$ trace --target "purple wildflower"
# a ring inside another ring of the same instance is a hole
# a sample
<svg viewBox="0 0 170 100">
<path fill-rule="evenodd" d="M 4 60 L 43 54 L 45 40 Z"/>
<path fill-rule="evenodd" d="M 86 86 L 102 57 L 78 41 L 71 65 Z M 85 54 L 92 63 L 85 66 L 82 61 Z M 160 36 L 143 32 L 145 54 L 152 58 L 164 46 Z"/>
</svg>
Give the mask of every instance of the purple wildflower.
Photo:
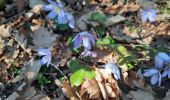
<svg viewBox="0 0 170 100">
<path fill-rule="evenodd" d="M 51 61 L 51 56 L 52 58 L 51 53 L 52 52 L 48 49 L 38 49 L 37 52 L 39 56 L 43 56 L 41 60 L 42 65 L 43 64 L 46 64 L 47 62 L 47 67 L 48 67 Z"/>
<path fill-rule="evenodd" d="M 148 20 L 151 22 L 155 21 L 157 16 L 156 10 L 154 9 L 145 9 L 140 12 L 140 16 L 142 20 L 142 22 L 146 22 Z"/>
<path fill-rule="evenodd" d="M 162 72 L 162 77 L 164 77 L 168 76 L 169 79 L 170 77 L 170 67 L 165 67 L 163 74 Z"/>
<path fill-rule="evenodd" d="M 74 48 L 79 48 L 83 42 L 83 46 L 88 50 L 91 50 L 92 43 L 94 45 L 95 44 L 95 40 L 94 36 L 89 33 L 90 32 L 84 31 L 86 32 L 82 32 L 78 33 L 72 41 L 74 44 Z"/>
<path fill-rule="evenodd" d="M 69 14 L 71 13 L 66 12 L 65 11 L 64 16 L 58 16 L 57 18 L 57 22 L 60 24 L 67 24 L 68 23 L 71 29 L 72 28 L 73 30 L 75 22 L 74 19 L 73 15 Z"/>
<path fill-rule="evenodd" d="M 95 53 L 91 51 L 86 50 L 83 52 L 82 53 L 80 56 L 85 57 L 89 57 L 87 56 L 91 57 L 95 57 L 96 54 Z"/>
<path fill-rule="evenodd" d="M 120 72 L 117 65 L 112 63 L 107 63 L 109 64 L 104 65 L 105 71 L 110 74 L 113 73 L 114 76 L 116 80 L 120 80 L 121 79 L 120 76 Z"/>
<path fill-rule="evenodd" d="M 167 54 L 163 52 L 159 52 L 155 57 L 155 66 L 158 68 L 162 68 L 164 66 L 162 65 L 170 62 L 170 58 Z"/>
<path fill-rule="evenodd" d="M 147 77 L 151 77 L 151 84 L 154 85 L 158 84 L 159 87 L 161 84 L 161 74 L 159 70 L 155 69 L 151 68 L 153 69 L 150 69 L 144 70 L 144 72 L 143 76 Z"/>
<path fill-rule="evenodd" d="M 51 4 L 47 5 L 46 5 L 42 8 L 46 11 L 50 11 L 50 13 L 46 16 L 50 19 L 53 19 L 57 16 L 61 16 L 59 17 L 64 16 L 64 10 L 62 9 L 63 5 L 62 5 L 61 1 L 57 0 L 57 2 L 56 2 L 52 0 L 48 0 L 48 2 Z"/>
</svg>

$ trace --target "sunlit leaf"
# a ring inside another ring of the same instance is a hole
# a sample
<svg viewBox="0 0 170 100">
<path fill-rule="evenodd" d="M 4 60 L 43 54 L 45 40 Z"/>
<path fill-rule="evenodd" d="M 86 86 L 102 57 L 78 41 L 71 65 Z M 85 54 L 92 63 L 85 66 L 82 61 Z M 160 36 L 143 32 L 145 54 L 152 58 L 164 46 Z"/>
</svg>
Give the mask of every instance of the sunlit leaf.
<svg viewBox="0 0 170 100">
<path fill-rule="evenodd" d="M 72 71 L 72 73 L 70 77 L 71 84 L 77 86 L 81 85 L 81 84 L 84 80 L 85 79 L 93 79 L 95 76 L 95 72 L 91 70 L 91 69 L 86 66 L 82 64 L 78 61 L 76 60 L 72 60 L 69 64 L 69 66 Z"/>
<path fill-rule="evenodd" d="M 105 45 L 114 44 L 115 42 L 115 40 L 109 36 L 106 37 L 101 39 L 98 39 L 96 43 L 98 45 L 96 46 Z"/>
<path fill-rule="evenodd" d="M 115 47 L 114 48 L 116 53 L 120 56 L 127 56 L 131 54 L 127 51 L 127 49 L 122 45 L 115 45 Z"/>
</svg>

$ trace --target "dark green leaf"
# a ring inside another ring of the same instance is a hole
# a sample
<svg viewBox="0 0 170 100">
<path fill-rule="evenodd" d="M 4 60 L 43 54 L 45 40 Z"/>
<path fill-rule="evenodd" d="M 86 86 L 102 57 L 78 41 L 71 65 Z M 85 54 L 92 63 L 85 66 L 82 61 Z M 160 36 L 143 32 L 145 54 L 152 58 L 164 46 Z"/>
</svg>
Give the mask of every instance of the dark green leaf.
<svg viewBox="0 0 170 100">
<path fill-rule="evenodd" d="M 104 24 L 106 20 L 106 16 L 103 14 L 99 12 L 93 12 L 88 19 L 88 20 L 92 21 L 96 21 L 102 24 Z"/>
</svg>

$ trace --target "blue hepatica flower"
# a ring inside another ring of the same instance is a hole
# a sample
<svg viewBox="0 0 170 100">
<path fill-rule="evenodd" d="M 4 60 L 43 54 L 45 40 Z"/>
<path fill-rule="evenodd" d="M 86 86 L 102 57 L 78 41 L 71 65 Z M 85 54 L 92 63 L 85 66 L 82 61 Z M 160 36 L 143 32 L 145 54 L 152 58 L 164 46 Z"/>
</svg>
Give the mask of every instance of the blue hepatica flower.
<svg viewBox="0 0 170 100">
<path fill-rule="evenodd" d="M 78 33 L 72 41 L 74 44 L 74 48 L 79 48 L 83 42 L 83 46 L 84 46 L 86 50 L 91 50 L 92 44 L 94 45 L 95 44 L 95 40 L 94 36 L 89 33 L 90 32 L 84 31 L 86 32 L 82 32 Z"/>
<path fill-rule="evenodd" d="M 95 57 L 95 53 L 91 51 L 85 50 L 86 51 L 82 52 L 80 56 L 85 57 L 89 57 L 87 56 L 91 57 Z"/>
<path fill-rule="evenodd" d="M 67 24 L 68 23 L 70 28 L 72 28 L 73 30 L 75 22 L 74 19 L 73 15 L 69 14 L 71 13 L 66 12 L 65 11 L 64 16 L 58 16 L 56 21 L 60 24 Z"/>
<path fill-rule="evenodd" d="M 150 69 L 144 70 L 144 72 L 143 76 L 147 77 L 151 77 L 151 84 L 154 85 L 158 84 L 159 87 L 161 84 L 161 74 L 159 70 L 155 69 L 151 68 L 153 69 Z"/>
<path fill-rule="evenodd" d="M 62 9 L 63 5 L 62 5 L 61 1 L 57 0 L 56 1 L 50 0 L 47 1 L 51 4 L 47 5 L 44 5 L 43 10 L 47 11 L 51 11 L 50 12 L 47 16 L 49 19 L 53 19 L 58 16 L 61 16 L 59 17 L 64 16 L 64 10 Z"/>
<path fill-rule="evenodd" d="M 47 64 L 47 68 L 48 67 L 51 61 L 51 56 L 52 58 L 51 51 L 48 49 L 38 49 L 37 52 L 39 56 L 43 56 L 41 60 L 42 65 L 43 64 Z"/>
<path fill-rule="evenodd" d="M 169 80 L 170 78 L 170 67 L 165 67 L 163 74 L 162 72 L 162 77 L 164 77 L 168 76 Z"/>
<path fill-rule="evenodd" d="M 155 21 L 157 16 L 156 10 L 152 9 L 145 9 L 141 11 L 140 14 L 142 21 L 142 22 L 146 22 L 148 20 L 151 22 Z"/>
<path fill-rule="evenodd" d="M 48 0 L 48 2 L 51 4 L 47 5 L 46 5 L 42 8 L 46 11 L 50 11 L 50 13 L 46 16 L 50 19 L 55 19 L 57 16 L 56 22 L 58 22 L 60 24 L 67 24 L 68 23 L 70 27 L 70 28 L 74 28 L 74 25 L 75 23 L 73 15 L 69 14 L 68 12 L 64 12 L 64 10 L 62 8 L 63 6 L 61 2 L 62 1 L 56 0 L 56 2 L 52 0 Z"/>
<path fill-rule="evenodd" d="M 163 52 L 159 52 L 155 57 L 155 66 L 158 68 L 163 68 L 163 65 L 170 62 L 170 58 L 167 54 Z"/>
<path fill-rule="evenodd" d="M 121 78 L 120 77 L 120 73 L 119 69 L 117 65 L 112 63 L 107 63 L 109 64 L 104 65 L 105 71 L 110 74 L 113 73 L 114 76 L 116 80 L 120 80 Z"/>
</svg>

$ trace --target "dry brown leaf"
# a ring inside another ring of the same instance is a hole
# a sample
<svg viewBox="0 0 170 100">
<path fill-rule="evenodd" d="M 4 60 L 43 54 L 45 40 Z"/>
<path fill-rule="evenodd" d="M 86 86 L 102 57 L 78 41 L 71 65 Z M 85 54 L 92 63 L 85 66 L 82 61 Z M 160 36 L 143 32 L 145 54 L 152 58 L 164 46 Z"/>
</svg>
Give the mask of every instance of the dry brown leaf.
<svg viewBox="0 0 170 100">
<path fill-rule="evenodd" d="M 106 50 L 108 49 L 102 48 L 95 48 L 94 50 L 97 55 L 97 57 L 91 60 L 94 60 L 91 62 L 95 62 L 108 63 L 106 62 L 114 63 L 116 60 L 113 52 L 111 51 Z"/>
<path fill-rule="evenodd" d="M 138 10 L 140 6 L 137 4 L 133 3 L 129 3 L 125 5 L 115 5 L 105 8 L 104 11 L 105 13 L 114 14 L 120 14 L 125 13 L 131 11 L 129 12 L 134 12 Z"/>
<path fill-rule="evenodd" d="M 116 99 L 114 100 L 119 100 L 119 93 L 120 95 L 118 84 L 117 86 L 117 81 L 113 79 L 113 77 L 105 72 L 104 69 L 97 69 L 96 72 L 96 77 L 95 78 L 101 91 L 102 95 L 104 99 L 105 100 L 107 100 L 109 98 Z"/>
<path fill-rule="evenodd" d="M 83 99 L 83 100 L 87 100 L 92 99 L 99 100 L 103 97 L 101 97 L 101 92 L 99 87 L 95 79 L 91 79 L 93 80 L 86 80 L 82 83 L 80 91 L 80 94 Z"/>
<path fill-rule="evenodd" d="M 12 30 L 13 29 L 9 26 L 6 27 L 5 25 L 0 25 L 0 36 L 6 37 L 10 37 L 11 35 L 11 33 L 10 33 Z"/>
<path fill-rule="evenodd" d="M 34 45 L 33 49 L 44 48 L 48 48 L 52 47 L 54 42 L 55 42 L 57 37 L 59 37 L 59 35 L 57 34 L 53 34 L 53 32 L 51 29 L 50 31 L 47 29 L 43 27 L 39 27 L 38 29 L 33 32 L 33 36 L 31 37 L 33 37 L 33 41 Z"/>
<path fill-rule="evenodd" d="M 69 100 L 78 100 L 78 98 L 75 92 L 68 81 L 64 81 L 62 84 L 62 89 L 64 94 L 69 98 L 71 99 Z"/>
</svg>

